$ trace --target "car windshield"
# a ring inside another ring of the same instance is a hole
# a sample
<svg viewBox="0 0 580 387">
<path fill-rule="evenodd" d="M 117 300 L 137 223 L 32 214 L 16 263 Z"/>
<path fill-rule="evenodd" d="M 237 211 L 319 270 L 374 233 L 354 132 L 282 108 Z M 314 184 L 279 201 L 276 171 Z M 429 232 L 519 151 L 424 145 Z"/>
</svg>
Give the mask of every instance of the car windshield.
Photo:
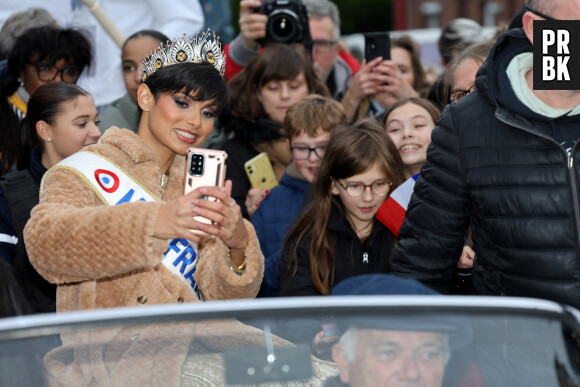
<svg viewBox="0 0 580 387">
<path fill-rule="evenodd" d="M 212 302 L 186 305 L 170 305 L 77 312 L 68 314 L 27 316 L 0 320 L 0 386 L 35 385 L 203 386 L 208 385 L 359 386 L 398 385 L 404 382 L 415 385 L 438 386 L 580 386 L 580 330 L 577 311 L 551 302 L 532 299 L 470 297 L 469 304 L 463 297 L 401 296 L 369 296 L 363 297 L 330 297 Z"/>
</svg>

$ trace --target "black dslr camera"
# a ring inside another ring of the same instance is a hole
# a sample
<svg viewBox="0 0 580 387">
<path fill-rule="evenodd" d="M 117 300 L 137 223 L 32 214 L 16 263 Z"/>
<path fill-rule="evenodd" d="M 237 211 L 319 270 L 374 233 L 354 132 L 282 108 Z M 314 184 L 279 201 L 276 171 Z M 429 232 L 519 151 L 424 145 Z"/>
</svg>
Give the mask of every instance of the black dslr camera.
<svg viewBox="0 0 580 387">
<path fill-rule="evenodd" d="M 253 9 L 256 12 L 264 14 L 268 16 L 268 20 L 266 26 L 266 37 L 258 40 L 263 47 L 269 43 L 304 43 L 306 46 L 311 45 L 311 40 L 308 22 L 308 17 L 306 9 L 300 0 L 270 0 L 261 4 L 261 6 Z"/>
</svg>

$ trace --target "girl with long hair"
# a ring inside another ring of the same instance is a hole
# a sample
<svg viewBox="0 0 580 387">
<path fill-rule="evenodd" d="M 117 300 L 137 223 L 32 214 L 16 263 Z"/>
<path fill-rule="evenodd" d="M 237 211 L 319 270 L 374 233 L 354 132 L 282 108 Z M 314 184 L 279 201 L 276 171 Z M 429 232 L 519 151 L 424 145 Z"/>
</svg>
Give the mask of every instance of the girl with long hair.
<svg viewBox="0 0 580 387">
<path fill-rule="evenodd" d="M 347 278 L 360 274 L 388 272 L 389 256 L 395 242 L 394 236 L 382 223 L 375 221 L 375 213 L 391 192 L 404 181 L 402 162 L 396 148 L 383 129 L 373 118 L 348 126 L 337 127 L 333 133 L 312 188 L 310 204 L 290 232 L 283 247 L 279 267 L 281 296 L 329 295 L 334 285 Z"/>
<path fill-rule="evenodd" d="M 382 121 L 383 125 L 386 129 L 389 136 L 396 146 L 405 166 L 404 174 L 408 178 L 420 172 L 421 167 L 426 158 L 427 147 L 431 142 L 431 133 L 439 120 L 440 112 L 435 105 L 428 100 L 421 98 L 412 97 L 402 99 L 396 102 L 386 113 Z"/>
</svg>

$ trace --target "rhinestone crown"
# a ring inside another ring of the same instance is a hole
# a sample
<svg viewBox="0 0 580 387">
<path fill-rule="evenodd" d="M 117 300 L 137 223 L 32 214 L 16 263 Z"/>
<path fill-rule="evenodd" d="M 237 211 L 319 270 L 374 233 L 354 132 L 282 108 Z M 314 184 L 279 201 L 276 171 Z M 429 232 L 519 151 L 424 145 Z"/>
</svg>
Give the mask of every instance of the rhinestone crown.
<svg viewBox="0 0 580 387">
<path fill-rule="evenodd" d="M 179 63 L 196 63 L 207 62 L 213 65 L 220 73 L 223 76 L 225 69 L 225 56 L 222 51 L 218 36 L 213 32 L 210 34 L 209 28 L 206 32 L 199 33 L 194 37 L 189 37 L 185 35 L 180 39 L 175 39 L 162 44 L 148 55 L 143 61 L 141 65 L 141 79 L 143 81 L 159 69 L 168 66 Z"/>
</svg>

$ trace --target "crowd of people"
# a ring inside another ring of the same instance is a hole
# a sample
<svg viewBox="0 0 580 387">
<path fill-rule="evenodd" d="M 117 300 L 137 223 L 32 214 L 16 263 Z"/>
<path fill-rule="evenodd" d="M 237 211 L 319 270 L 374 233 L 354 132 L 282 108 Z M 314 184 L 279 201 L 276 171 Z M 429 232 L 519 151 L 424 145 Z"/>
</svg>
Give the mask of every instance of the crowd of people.
<svg viewBox="0 0 580 387">
<path fill-rule="evenodd" d="M 211 29 L 204 29 L 201 6 L 178 15 L 158 14 L 152 1 L 150 13 L 160 18 L 120 26 L 126 37 L 113 62 L 103 63 L 113 52 L 103 33 L 62 26 L 62 16 L 28 9 L 13 15 L 6 23 L 28 23 L 8 45 L 0 38 L 6 61 L 0 80 L 0 260 L 5 287 L 13 287 L 11 305 L 3 304 L 4 315 L 241 298 L 331 295 L 338 284 L 358 275 L 385 273 L 415 279 L 440 293 L 540 297 L 580 307 L 580 242 L 577 146 L 580 93 L 533 89 L 533 21 L 546 19 L 580 19 L 578 2 L 529 0 L 512 24 L 488 39 L 474 20 L 456 19 L 442 29 L 439 45 L 444 73 L 434 82 L 427 77 L 417 42 L 404 33 L 392 38 L 389 57 L 359 62 L 340 41 L 340 12 L 330 0 L 303 0 L 311 35 L 302 43 L 266 42 L 268 15 L 256 11 L 262 0 L 240 0 L 239 34 L 230 41 L 221 41 Z M 183 194 L 187 152 L 190 147 L 222 149 L 227 153 L 226 185 L 201 187 Z M 265 152 L 279 185 L 269 190 L 254 186 L 247 175 L 246 162 Z M 389 201 L 412 182 L 409 205 L 399 230 L 382 221 Z M 82 85 L 106 86 L 123 79 L 125 88 L 108 99 Z M 320 336 L 320 325 L 299 332 L 312 338 L 314 350 L 339 339 Z M 344 336 L 333 352 L 347 370 L 348 357 L 341 352 L 352 334 Z M 442 353 L 440 334 L 427 336 Z"/>
</svg>

